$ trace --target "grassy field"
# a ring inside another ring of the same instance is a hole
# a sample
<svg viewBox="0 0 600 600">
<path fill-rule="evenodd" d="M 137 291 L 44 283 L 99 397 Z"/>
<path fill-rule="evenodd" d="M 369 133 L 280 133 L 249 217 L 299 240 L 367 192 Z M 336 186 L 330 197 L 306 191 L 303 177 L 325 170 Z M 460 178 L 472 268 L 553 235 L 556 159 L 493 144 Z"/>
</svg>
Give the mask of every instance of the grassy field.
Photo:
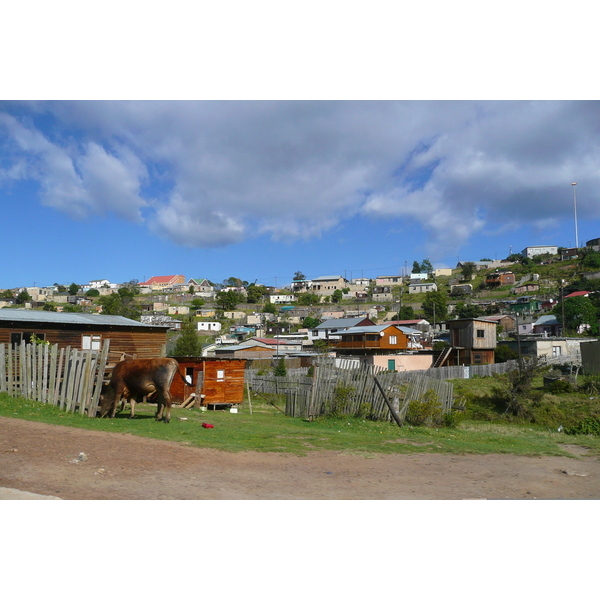
<svg viewBox="0 0 600 600">
<path fill-rule="evenodd" d="M 242 451 L 284 452 L 302 455 L 312 451 L 334 451 L 368 456 L 379 453 L 504 453 L 524 455 L 567 455 L 561 444 L 579 444 L 589 448 L 592 453 L 600 455 L 600 438 L 588 435 L 571 436 L 560 433 L 554 428 L 523 422 L 513 423 L 500 419 L 477 420 L 476 402 L 470 400 L 464 419 L 453 427 L 399 427 L 394 423 L 375 422 L 356 418 L 322 417 L 311 422 L 288 417 L 271 405 L 254 399 L 252 415 L 246 402 L 241 406 L 237 414 L 226 411 L 205 411 L 173 408 L 171 424 L 155 423 L 153 415 L 156 406 L 137 404 L 135 420 L 128 419 L 128 408 L 114 419 L 95 419 L 77 414 L 69 414 L 48 405 L 0 394 L 0 416 L 23 419 L 100 431 L 129 434 L 171 441 L 199 447 L 235 452 Z M 467 395 L 471 386 L 480 392 L 493 383 L 493 378 L 467 381 L 458 392 Z M 213 424 L 213 429 L 202 428 L 202 422 Z"/>
</svg>

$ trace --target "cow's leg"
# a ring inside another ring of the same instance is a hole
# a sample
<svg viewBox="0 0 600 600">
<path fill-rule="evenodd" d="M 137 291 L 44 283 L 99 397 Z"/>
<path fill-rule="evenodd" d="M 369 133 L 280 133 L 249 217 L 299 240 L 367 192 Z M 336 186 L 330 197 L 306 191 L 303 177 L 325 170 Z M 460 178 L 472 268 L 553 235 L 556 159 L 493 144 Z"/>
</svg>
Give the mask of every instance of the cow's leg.
<svg viewBox="0 0 600 600">
<path fill-rule="evenodd" d="M 170 392 L 166 389 L 164 393 L 164 397 L 163 401 L 165 406 L 165 413 L 164 422 L 169 424 L 170 420 L 171 412 L 172 398 Z"/>
<path fill-rule="evenodd" d="M 155 417 L 156 421 L 160 421 L 162 417 L 163 411 L 164 401 L 162 395 L 163 394 L 159 394 L 157 400 L 157 409 Z"/>
<path fill-rule="evenodd" d="M 130 398 L 130 406 L 131 410 L 129 418 L 132 419 L 135 417 L 135 406 L 137 399 L 137 395 L 132 395 Z"/>
<path fill-rule="evenodd" d="M 115 417 L 116 409 L 122 397 L 122 391 L 118 391 L 115 395 L 115 397 L 112 408 L 110 416 L 110 418 L 114 418 Z"/>
</svg>

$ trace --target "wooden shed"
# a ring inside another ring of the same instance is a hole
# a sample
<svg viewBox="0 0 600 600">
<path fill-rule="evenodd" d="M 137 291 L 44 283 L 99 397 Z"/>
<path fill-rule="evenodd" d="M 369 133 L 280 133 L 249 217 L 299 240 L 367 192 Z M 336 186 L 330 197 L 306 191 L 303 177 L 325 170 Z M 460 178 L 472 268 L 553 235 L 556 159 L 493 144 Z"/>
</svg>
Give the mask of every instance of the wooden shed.
<svg viewBox="0 0 600 600">
<path fill-rule="evenodd" d="M 451 347 L 443 351 L 435 362 L 433 366 L 449 366 L 479 364 L 491 364 L 495 363 L 496 334 L 497 326 L 496 322 L 482 318 L 473 319 L 458 319 L 446 322 L 450 333 L 450 339 Z"/>
<path fill-rule="evenodd" d="M 60 348 L 67 347 L 84 350 L 100 350 L 104 341 L 109 339 L 111 353 L 117 352 L 135 356 L 139 358 L 151 358 L 165 356 L 166 336 L 169 328 L 165 326 L 147 325 L 134 320 L 119 316 L 78 313 L 64 313 L 14 309 L 0 309 L 0 343 L 19 344 L 23 341 L 29 342 L 33 335 L 52 344 L 57 344 Z"/>
<path fill-rule="evenodd" d="M 182 403 L 189 399 L 191 394 L 195 394 L 195 406 L 204 406 L 226 404 L 238 404 L 243 403 L 246 359 L 237 358 L 185 357 L 174 357 L 180 365 L 179 371 L 183 377 L 189 376 L 192 380 L 191 385 L 185 385 L 179 377 L 175 376 L 170 390 L 175 403 Z"/>
</svg>

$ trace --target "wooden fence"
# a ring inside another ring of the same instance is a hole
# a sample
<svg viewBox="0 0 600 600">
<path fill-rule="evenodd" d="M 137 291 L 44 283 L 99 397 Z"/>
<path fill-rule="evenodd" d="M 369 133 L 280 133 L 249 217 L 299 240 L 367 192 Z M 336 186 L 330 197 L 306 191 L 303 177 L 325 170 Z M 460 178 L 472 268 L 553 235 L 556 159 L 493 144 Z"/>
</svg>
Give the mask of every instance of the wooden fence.
<svg viewBox="0 0 600 600">
<path fill-rule="evenodd" d="M 77 412 L 95 417 L 98 404 L 109 351 L 109 340 L 106 340 L 101 351 L 71 349 L 70 347 L 59 349 L 57 345 L 51 346 L 44 344 L 26 344 L 22 342 L 20 346 L 5 344 L 0 344 L 0 392 L 6 392 L 11 395 L 25 398 L 56 406 L 68 412 Z"/>
<path fill-rule="evenodd" d="M 341 414 L 359 416 L 376 420 L 391 420 L 392 413 L 375 380 L 379 383 L 392 407 L 402 423 L 406 418 L 407 412 L 412 402 L 425 402 L 431 399 L 438 403 L 442 414 L 457 407 L 453 397 L 453 385 L 445 381 L 428 378 L 420 372 L 395 373 L 367 365 L 356 367 L 355 363 L 351 366 L 342 364 L 336 368 L 334 361 L 324 359 L 315 364 L 313 377 L 298 376 L 278 377 L 271 375 L 257 375 L 247 371 L 247 383 L 256 392 L 286 395 L 286 414 L 293 417 L 301 417 L 309 420 L 323 414 Z"/>
</svg>

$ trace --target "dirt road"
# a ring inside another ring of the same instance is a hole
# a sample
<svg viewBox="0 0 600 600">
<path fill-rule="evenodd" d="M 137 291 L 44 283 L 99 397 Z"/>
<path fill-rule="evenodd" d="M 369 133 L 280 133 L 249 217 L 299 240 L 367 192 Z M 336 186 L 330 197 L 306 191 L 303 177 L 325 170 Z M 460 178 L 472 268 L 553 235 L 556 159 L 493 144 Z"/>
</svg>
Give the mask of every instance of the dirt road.
<svg viewBox="0 0 600 600">
<path fill-rule="evenodd" d="M 285 454 L 252 452 L 232 453 L 187 447 L 182 445 L 128 435 L 90 431 L 0 417 L 0 486 L 69 499 L 209 499 L 214 500 L 237 499 L 470 499 L 600 499 L 600 459 L 585 456 L 585 449 L 570 447 L 573 457 L 526 457 L 507 455 L 477 455 L 407 454 L 362 456 L 332 452 L 313 452 L 304 457 Z"/>
</svg>

